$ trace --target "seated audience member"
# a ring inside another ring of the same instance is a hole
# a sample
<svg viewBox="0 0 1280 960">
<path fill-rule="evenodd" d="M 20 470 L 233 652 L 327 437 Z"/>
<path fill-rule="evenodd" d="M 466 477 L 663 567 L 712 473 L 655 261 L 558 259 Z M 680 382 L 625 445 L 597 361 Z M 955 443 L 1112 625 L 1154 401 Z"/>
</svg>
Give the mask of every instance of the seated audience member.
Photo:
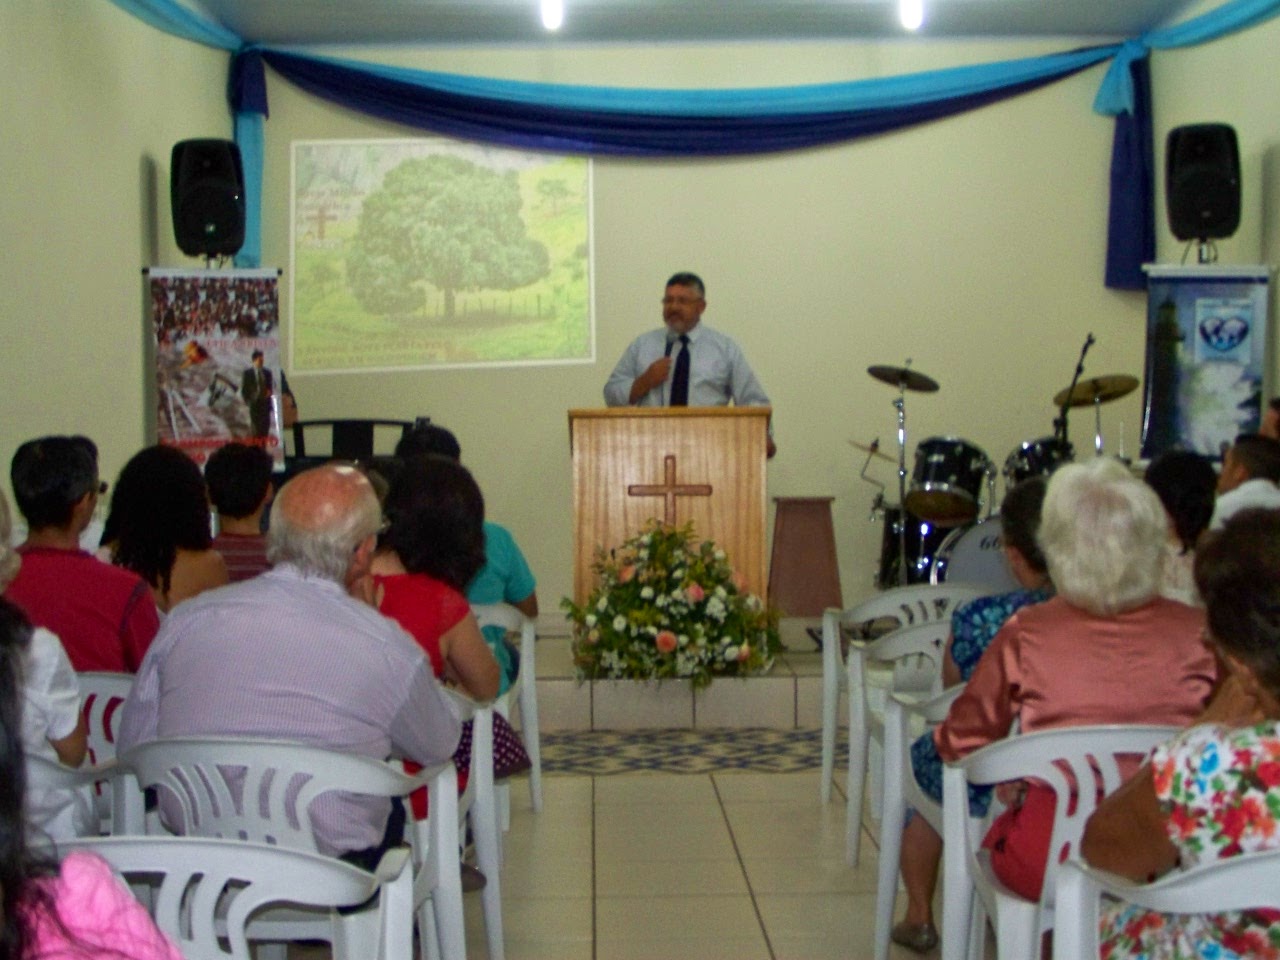
<svg viewBox="0 0 1280 960">
<path fill-rule="evenodd" d="M 211 501 L 219 516 L 219 533 L 211 545 L 225 560 L 231 582 L 248 579 L 266 570 L 269 565 L 266 558 L 266 540 L 261 529 L 263 515 L 273 496 L 272 477 L 273 463 L 270 455 L 260 446 L 237 443 L 229 443 L 215 450 L 206 464 L 204 474 Z"/>
<path fill-rule="evenodd" d="M 1211 530 L 1220 529 L 1228 518 L 1237 511 L 1252 507 L 1273 508 L 1280 506 L 1280 441 L 1256 434 L 1241 434 L 1225 453 L 1217 484 L 1218 495 L 1210 525 Z"/>
<path fill-rule="evenodd" d="M 1163 724 L 1183 726 L 1202 709 L 1216 678 L 1215 658 L 1203 643 L 1204 611 L 1157 595 L 1168 522 L 1156 494 L 1113 459 L 1099 458 L 1088 463 L 1063 465 L 1049 479 L 1038 536 L 1057 596 L 1019 610 L 1002 626 L 934 736 L 940 757 L 949 763 L 1007 735 L 1015 719 L 1023 733 L 1058 727 L 1103 724 Z M 1016 893 L 1033 900 L 1039 897 L 1054 815 L 1054 793 L 1046 784 L 1028 783 L 1023 798 L 996 819 L 985 840 L 996 876 Z"/>
<path fill-rule="evenodd" d="M 391 486 L 384 507 L 389 524 L 373 561 L 372 572 L 381 611 L 401 624 L 427 652 L 436 675 L 475 700 L 487 701 L 498 695 L 501 671 L 461 590 L 483 563 L 483 497 L 469 472 L 458 461 L 438 456 L 420 456 L 404 461 Z M 504 776 L 528 767 L 528 755 L 506 719 L 494 715 L 495 776 Z M 469 770 L 470 729 L 464 726 L 462 745 L 454 760 L 461 772 Z"/>
<path fill-rule="evenodd" d="M 0 602 L 0 707 L 0 800 L 0 915 L 3 926 L 3 955 L 14 960 L 40 960 L 46 958 L 128 958 L 132 960 L 182 960 L 181 954 L 153 924 L 145 911 L 102 859 L 86 853 L 71 853 L 59 865 L 33 853 L 32 842 L 23 828 L 24 804 L 29 798 L 23 748 L 32 734 L 25 729 L 23 650 L 30 632 L 11 606 Z"/>
<path fill-rule="evenodd" d="M 165 614 L 185 600 L 229 582 L 226 564 L 221 555 L 212 549 L 208 495 L 204 479 L 195 463 L 179 449 L 161 444 L 141 450 L 128 461 L 117 480 L 103 534 L 103 545 L 108 548 L 112 562 L 142 576 L 150 586 L 158 609 Z"/>
<path fill-rule="evenodd" d="M 1158 456 L 1147 468 L 1143 479 L 1158 495 L 1168 517 L 1169 523 L 1161 581 L 1161 595 L 1190 604 L 1199 604 L 1192 576 L 1196 544 L 1201 535 L 1208 527 L 1214 508 L 1217 474 L 1208 458 L 1190 451 L 1171 451 Z"/>
<path fill-rule="evenodd" d="M 1022 589 L 1008 593 L 978 598 L 958 607 L 952 615 L 952 631 L 944 654 L 943 685 L 949 687 L 967 681 L 999 629 L 1016 610 L 1052 597 L 1045 559 L 1035 539 L 1047 482 L 1044 477 L 1033 477 L 1018 483 L 1005 497 L 1000 514 L 1005 561 Z M 938 942 L 932 907 L 942 849 L 942 838 L 923 817 L 911 816 L 903 831 L 900 866 L 907 895 L 906 917 L 891 932 L 893 941 L 921 953 L 933 948 Z M 914 774 L 922 789 L 940 805 L 942 801 L 942 764 L 931 734 L 925 733 L 911 746 L 911 761 Z M 989 802 L 989 790 L 974 790 L 971 805 L 976 812 L 985 813 Z"/>
<path fill-rule="evenodd" d="M 539 612 L 535 579 L 522 552 L 511 533 L 499 524 L 486 520 L 483 525 L 485 546 L 485 562 L 466 587 L 465 593 L 471 604 L 509 603 L 531 618 L 536 618 Z M 401 459 L 422 454 L 434 454 L 460 461 L 460 446 L 454 434 L 443 428 L 429 423 L 418 426 L 397 445 L 396 456 Z M 518 674 L 518 650 L 508 642 L 501 627 L 491 625 L 483 630 L 486 640 L 502 668 L 501 692 L 505 693 Z"/>
<path fill-rule="evenodd" d="M 429 765 L 449 759 L 458 744 L 460 720 L 419 647 L 400 627 L 348 592 L 366 582 L 382 516 L 369 481 L 352 467 L 328 465 L 301 473 L 284 485 L 273 503 L 267 550 L 273 568 L 258 577 L 206 593 L 179 606 L 167 617 L 123 707 L 119 750 L 164 736 L 235 736 L 276 738 L 381 759 L 394 755 Z M 342 794 L 323 800 L 314 817 L 318 848 L 372 869 L 383 851 L 403 839 L 403 810 L 384 798 Z M 161 814 L 176 827 L 178 816 L 161 795 Z"/>
<path fill-rule="evenodd" d="M 1280 440 L 1280 397 L 1273 397 L 1263 410 L 1260 425 L 1258 431 L 1260 435 L 1274 439 Z"/>
<path fill-rule="evenodd" d="M 1220 532 L 1209 535 L 1196 553 L 1195 580 L 1206 605 L 1210 640 L 1224 665 L 1225 676 L 1211 703 L 1190 728 L 1156 749 L 1151 759 L 1123 787 L 1102 801 L 1086 826 L 1080 852 L 1089 863 L 1142 883 L 1172 870 L 1189 868 L 1237 855 L 1280 849 L 1276 810 L 1275 765 L 1280 753 L 1280 510 L 1248 510 L 1231 517 Z M 1122 903 L 1105 903 L 1101 924 L 1102 956 L 1120 958 L 1157 957 L 1263 957 L 1276 955 L 1277 912 L 1273 911 L 1161 917 Z"/>
<path fill-rule="evenodd" d="M 22 744 L 24 753 L 78 768 L 87 753 L 87 731 L 83 715 L 77 677 L 58 638 L 44 628 L 32 628 L 20 609 L 0 599 L 0 644 L 18 643 L 22 651 Z M 26 812 L 27 827 L 33 839 L 63 840 L 91 833 L 95 827 L 88 789 L 82 790 L 28 790 Z M 10 581 L 20 566 L 20 557 L 10 548 L 11 520 L 7 501 L 0 491 L 0 590 Z"/>
<path fill-rule="evenodd" d="M 17 505 L 28 526 L 27 540 L 17 549 L 23 564 L 4 595 L 24 612 L 33 625 L 46 628 L 58 637 L 76 671 L 135 672 L 159 626 L 156 604 L 146 582 L 134 573 L 104 563 L 79 547 L 80 535 L 92 518 L 99 496 L 107 487 L 99 480 L 96 445 L 83 436 L 49 436 L 26 442 L 17 449 L 11 464 L 11 480 Z"/>
</svg>

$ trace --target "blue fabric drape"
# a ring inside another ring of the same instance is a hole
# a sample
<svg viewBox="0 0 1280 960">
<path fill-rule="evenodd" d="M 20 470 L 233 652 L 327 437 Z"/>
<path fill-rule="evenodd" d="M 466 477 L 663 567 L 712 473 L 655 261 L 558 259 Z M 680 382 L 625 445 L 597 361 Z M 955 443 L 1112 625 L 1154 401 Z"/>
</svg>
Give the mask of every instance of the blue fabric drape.
<svg viewBox="0 0 1280 960">
<path fill-rule="evenodd" d="M 264 62 L 296 85 L 341 106 L 399 123 L 466 139 L 476 139 L 524 149 L 630 156 L 682 156 L 760 153 L 826 144 L 905 127 L 981 106 L 1051 82 L 1107 58 L 1108 50 L 1093 50 L 1037 60 L 1035 71 L 1010 70 L 1014 76 L 1031 78 L 1003 84 L 996 82 L 960 96 L 902 101 L 902 106 L 835 109 L 840 104 L 859 104 L 858 83 L 830 87 L 822 99 L 809 88 L 811 109 L 800 112 L 739 113 L 735 110 L 701 114 L 641 112 L 486 99 L 451 92 L 314 57 L 264 51 Z M 661 91 L 649 91 L 650 98 L 659 102 Z"/>
<path fill-rule="evenodd" d="M 1143 265 L 1154 261 L 1156 249 L 1154 201 L 1156 188 L 1151 111 L 1149 60 L 1144 58 L 1130 63 L 1135 108 L 1116 117 L 1111 160 L 1107 249 L 1105 285 L 1113 289 L 1145 290 L 1146 281 Z"/>
<path fill-rule="evenodd" d="M 1044 85 L 1111 57 L 1112 63 L 1093 104 L 1096 112 L 1117 117 L 1113 143 L 1106 283 L 1123 289 L 1142 285 L 1141 264 L 1154 256 L 1154 184 L 1147 52 L 1206 42 L 1263 22 L 1280 13 L 1280 0 L 1232 0 L 1193 20 L 1116 45 L 1019 60 L 847 83 L 750 90 L 643 90 L 539 84 L 457 76 L 312 56 L 298 51 L 257 47 L 171 0 L 110 0 L 161 30 L 200 43 L 234 51 L 230 91 L 246 178 L 246 244 L 235 262 L 256 267 L 259 258 L 263 123 L 267 110 L 264 63 L 320 97 L 400 123 L 455 136 L 533 149 L 644 156 L 745 153 L 793 149 L 885 132 L 974 108 Z"/>
</svg>

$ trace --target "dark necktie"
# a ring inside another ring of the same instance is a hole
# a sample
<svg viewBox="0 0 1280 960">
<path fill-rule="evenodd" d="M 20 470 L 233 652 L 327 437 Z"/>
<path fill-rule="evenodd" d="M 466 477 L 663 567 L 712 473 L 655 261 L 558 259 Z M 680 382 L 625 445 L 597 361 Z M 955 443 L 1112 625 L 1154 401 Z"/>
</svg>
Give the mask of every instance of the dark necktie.
<svg viewBox="0 0 1280 960">
<path fill-rule="evenodd" d="M 688 406 L 688 401 L 689 373 L 690 373 L 689 340 L 687 335 L 682 334 L 679 338 L 681 349 L 676 359 L 670 397 L 670 406 Z"/>
</svg>

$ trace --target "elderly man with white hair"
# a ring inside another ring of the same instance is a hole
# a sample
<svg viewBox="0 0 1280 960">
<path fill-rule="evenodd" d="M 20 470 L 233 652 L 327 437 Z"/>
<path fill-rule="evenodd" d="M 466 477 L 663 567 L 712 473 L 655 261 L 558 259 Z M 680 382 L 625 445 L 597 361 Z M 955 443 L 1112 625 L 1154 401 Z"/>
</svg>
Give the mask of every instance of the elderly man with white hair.
<svg viewBox="0 0 1280 960">
<path fill-rule="evenodd" d="M 256 578 L 209 591 L 177 607 L 167 619 L 144 660 L 123 713 L 119 749 L 165 736 L 236 736 L 277 738 L 382 759 L 394 754 L 429 766 L 451 758 L 460 736 L 460 718 L 439 685 L 422 650 L 400 627 L 353 594 L 365 578 L 382 520 L 379 504 L 367 478 L 351 467 L 328 465 L 304 472 L 287 483 L 273 503 L 267 551 L 274 568 Z M 404 812 L 384 799 L 343 794 L 320 798 L 315 820 L 319 848 L 365 866 L 374 866 L 383 850 L 400 842 Z"/>
</svg>

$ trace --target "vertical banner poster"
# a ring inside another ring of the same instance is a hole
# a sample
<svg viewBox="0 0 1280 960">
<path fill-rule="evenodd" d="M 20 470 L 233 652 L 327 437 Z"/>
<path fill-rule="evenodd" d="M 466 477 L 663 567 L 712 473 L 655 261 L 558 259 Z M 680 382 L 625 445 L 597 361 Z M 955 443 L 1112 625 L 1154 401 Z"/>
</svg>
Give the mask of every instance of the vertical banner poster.
<svg viewBox="0 0 1280 960">
<path fill-rule="evenodd" d="M 277 269 L 168 271 L 154 268 L 146 271 L 149 311 L 155 340 L 158 442 L 185 450 L 202 467 L 211 451 L 231 441 L 262 445 L 271 453 L 278 469 L 283 467 L 280 396 L 282 386 Z"/>
<path fill-rule="evenodd" d="M 1193 450 L 1218 460 L 1238 433 L 1255 431 L 1259 425 L 1265 368 L 1270 267 L 1204 265 L 1183 267 L 1148 266 L 1148 304 L 1142 458 L 1149 460 L 1171 449 Z"/>
</svg>

